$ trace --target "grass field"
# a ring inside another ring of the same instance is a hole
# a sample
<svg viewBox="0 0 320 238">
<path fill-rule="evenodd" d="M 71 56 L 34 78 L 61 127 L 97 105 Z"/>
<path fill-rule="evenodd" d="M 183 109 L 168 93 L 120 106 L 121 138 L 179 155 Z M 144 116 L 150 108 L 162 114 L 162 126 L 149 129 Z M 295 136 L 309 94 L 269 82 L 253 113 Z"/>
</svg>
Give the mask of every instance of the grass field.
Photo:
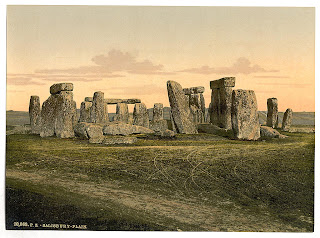
<svg viewBox="0 0 320 238">
<path fill-rule="evenodd" d="M 314 133 L 286 133 L 289 137 L 281 140 L 275 139 L 254 142 L 230 140 L 215 135 L 201 134 L 192 136 L 180 135 L 175 139 L 158 141 L 141 135 L 137 144 L 125 146 L 110 146 L 89 144 L 86 140 L 73 139 L 41 138 L 35 135 L 7 135 L 6 164 L 7 206 L 7 229 L 17 229 L 11 224 L 18 219 L 26 222 L 53 223 L 86 224 L 89 230 L 136 230 L 229 231 L 313 231 L 314 155 Z"/>
</svg>

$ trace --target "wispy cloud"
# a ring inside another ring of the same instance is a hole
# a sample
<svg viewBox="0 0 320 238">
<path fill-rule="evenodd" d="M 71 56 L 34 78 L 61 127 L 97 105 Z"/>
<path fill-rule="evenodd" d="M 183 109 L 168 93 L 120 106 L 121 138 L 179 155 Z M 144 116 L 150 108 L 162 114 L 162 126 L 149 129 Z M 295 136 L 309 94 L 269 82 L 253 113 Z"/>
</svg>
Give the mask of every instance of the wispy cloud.
<svg viewBox="0 0 320 238">
<path fill-rule="evenodd" d="M 270 76 L 253 76 L 253 78 L 291 78 L 288 76 L 281 76 L 274 75 Z"/>
<path fill-rule="evenodd" d="M 133 86 L 121 87 L 111 87 L 105 90 L 106 91 L 108 91 L 108 94 L 115 95 L 139 95 L 151 95 L 155 93 L 155 92 L 159 92 L 163 91 L 165 94 L 166 90 L 166 87 L 160 87 L 155 85 L 150 84 L 150 85 Z"/>
<path fill-rule="evenodd" d="M 289 83 L 258 83 L 256 84 L 267 86 L 271 86 L 276 87 L 281 86 L 289 88 L 301 88 L 310 87 L 313 85 L 311 84 L 301 84 L 291 83 L 293 84 Z"/>
<path fill-rule="evenodd" d="M 278 70 L 268 70 L 256 64 L 252 64 L 247 58 L 243 57 L 237 59 L 235 63 L 229 67 L 211 67 L 206 65 L 198 68 L 193 68 L 185 69 L 177 72 L 183 72 L 199 74 L 248 74 L 262 72 L 278 72 Z"/>
<path fill-rule="evenodd" d="M 13 77 L 7 76 L 7 84 L 10 85 L 25 85 L 23 86 L 28 85 L 44 85 L 44 83 L 36 81 L 35 82 L 32 78 L 28 77 Z"/>
</svg>

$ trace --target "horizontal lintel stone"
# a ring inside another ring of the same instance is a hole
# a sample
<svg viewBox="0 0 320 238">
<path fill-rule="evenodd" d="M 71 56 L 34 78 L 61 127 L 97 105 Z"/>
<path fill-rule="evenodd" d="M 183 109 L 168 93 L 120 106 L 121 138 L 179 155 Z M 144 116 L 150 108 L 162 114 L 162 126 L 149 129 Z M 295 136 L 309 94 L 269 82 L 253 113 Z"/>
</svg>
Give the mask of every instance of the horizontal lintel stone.
<svg viewBox="0 0 320 238">
<path fill-rule="evenodd" d="M 53 84 L 50 88 L 50 94 L 57 94 L 61 92 L 62 91 L 73 91 L 73 84 L 71 83 L 60 83 L 56 84 Z"/>
<path fill-rule="evenodd" d="M 141 103 L 141 100 L 139 99 L 114 99 L 110 98 L 108 99 L 104 99 L 104 102 L 108 104 L 112 104 L 123 103 L 130 104 Z"/>
<path fill-rule="evenodd" d="M 235 77 L 226 77 L 216 80 L 210 81 L 210 88 L 213 89 L 221 88 L 226 87 L 234 87 L 235 85 Z"/>
</svg>

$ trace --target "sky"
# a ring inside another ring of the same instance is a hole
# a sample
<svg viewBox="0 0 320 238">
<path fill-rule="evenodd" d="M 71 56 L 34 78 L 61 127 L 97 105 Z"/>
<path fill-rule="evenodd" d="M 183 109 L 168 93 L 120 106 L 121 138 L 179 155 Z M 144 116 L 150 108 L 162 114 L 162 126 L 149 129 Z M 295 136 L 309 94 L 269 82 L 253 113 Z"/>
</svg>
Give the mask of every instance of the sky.
<svg viewBox="0 0 320 238">
<path fill-rule="evenodd" d="M 267 98 L 278 97 L 279 112 L 291 108 L 295 111 L 315 111 L 315 9 L 299 7 L 155 7 L 111 6 L 7 6 L 7 110 L 28 111 L 30 95 L 39 95 L 41 103 L 49 97 L 49 88 L 53 83 L 70 82 L 74 84 L 74 96 L 78 109 L 85 97 L 92 96 L 95 91 L 103 91 L 106 98 L 140 98 L 150 109 L 156 102 L 169 106 L 166 84 L 168 80 L 178 81 L 183 87 L 205 86 L 204 96 L 207 108 L 211 99 L 210 81 L 225 77 L 236 76 L 236 85 L 234 89 L 249 89 L 255 91 L 259 110 L 267 110 Z M 115 111 L 113 106 L 109 111 Z"/>
</svg>

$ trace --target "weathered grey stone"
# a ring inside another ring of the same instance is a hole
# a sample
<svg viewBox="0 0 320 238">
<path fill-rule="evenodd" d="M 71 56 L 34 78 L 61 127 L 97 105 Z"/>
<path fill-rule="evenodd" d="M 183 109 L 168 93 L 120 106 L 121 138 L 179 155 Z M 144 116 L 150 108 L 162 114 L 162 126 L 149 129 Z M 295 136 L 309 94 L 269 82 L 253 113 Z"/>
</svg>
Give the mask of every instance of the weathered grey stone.
<svg viewBox="0 0 320 238">
<path fill-rule="evenodd" d="M 205 101 L 204 97 L 202 93 L 199 94 L 200 98 L 200 107 L 202 112 L 203 118 L 204 119 L 200 122 L 202 123 L 206 122 L 206 114 Z"/>
<path fill-rule="evenodd" d="M 262 138 L 286 138 L 289 137 L 281 134 L 276 130 L 270 127 L 265 126 L 261 126 L 260 129 L 260 134 Z"/>
<path fill-rule="evenodd" d="M 277 98 L 270 98 L 268 99 L 267 100 L 267 106 L 268 110 L 267 115 L 267 126 L 274 128 L 277 128 L 278 126 L 278 102 Z"/>
<path fill-rule="evenodd" d="M 231 110 L 232 122 L 232 127 L 235 137 L 239 139 L 250 140 L 256 140 L 260 138 L 260 127 L 257 108 L 257 102 L 256 97 L 254 91 L 250 90 L 234 90 L 232 94 L 232 106 Z"/>
<path fill-rule="evenodd" d="M 157 132 L 163 131 L 167 129 L 168 129 L 168 125 L 166 120 L 162 119 L 158 120 L 152 120 L 150 123 L 149 128 L 154 131 Z"/>
<path fill-rule="evenodd" d="M 104 122 L 109 122 L 110 121 L 109 118 L 108 109 L 108 105 L 105 101 L 104 103 Z"/>
<path fill-rule="evenodd" d="M 209 106 L 210 116 L 210 122 L 215 125 L 220 125 L 220 99 L 219 90 L 217 89 L 213 89 L 212 91 L 211 98 L 211 102 Z"/>
<path fill-rule="evenodd" d="M 105 116 L 104 97 L 104 93 L 100 91 L 94 93 L 90 116 L 92 124 L 93 123 L 104 123 L 105 121 Z"/>
<path fill-rule="evenodd" d="M 188 95 L 193 94 L 203 93 L 205 90 L 206 89 L 202 86 L 198 86 L 198 87 L 185 88 L 183 89 L 184 93 Z"/>
<path fill-rule="evenodd" d="M 86 128 L 91 124 L 87 122 L 80 122 L 78 123 L 74 126 L 74 130 L 75 136 L 85 139 L 89 139 Z"/>
<path fill-rule="evenodd" d="M 41 116 L 41 128 L 40 135 L 41 137 L 45 137 L 54 136 L 55 134 L 56 110 L 57 112 L 57 102 L 56 95 L 50 95 L 48 99 L 44 101 L 42 105 Z"/>
<path fill-rule="evenodd" d="M 113 120 L 116 121 L 125 122 L 123 123 L 128 123 L 129 119 L 128 105 L 125 103 L 118 103 L 116 107 L 116 115 L 115 115 Z"/>
<path fill-rule="evenodd" d="M 231 129 L 232 127 L 231 119 L 231 115 L 232 95 L 232 88 L 230 87 L 224 87 L 219 89 L 220 108 L 219 121 L 219 126 L 226 129 Z"/>
<path fill-rule="evenodd" d="M 91 122 L 90 115 L 92 104 L 92 102 L 85 101 L 81 103 L 80 111 L 80 115 L 79 122 Z"/>
<path fill-rule="evenodd" d="M 107 145 L 120 144 L 132 144 L 137 142 L 139 140 L 135 137 L 130 137 L 118 136 L 114 136 L 110 137 L 106 136 L 103 141 L 102 143 Z"/>
<path fill-rule="evenodd" d="M 40 100 L 39 96 L 32 96 L 30 97 L 29 110 L 29 114 L 31 130 L 31 133 L 36 134 L 40 134 L 41 126 L 41 113 L 40 104 Z"/>
<path fill-rule="evenodd" d="M 165 129 L 167 130 L 156 132 L 155 135 L 163 137 L 167 137 L 170 138 L 175 137 L 175 132 L 171 130 Z"/>
<path fill-rule="evenodd" d="M 153 119 L 151 120 L 155 121 L 164 119 L 163 116 L 163 104 L 161 103 L 156 103 L 154 104 L 153 113 Z"/>
<path fill-rule="evenodd" d="M 104 101 L 108 104 L 116 104 L 120 103 L 131 104 L 141 103 L 141 100 L 139 99 L 113 99 L 107 98 L 109 99 L 104 99 Z"/>
<path fill-rule="evenodd" d="M 133 125 L 143 126 L 144 127 L 149 128 L 149 117 L 147 109 L 144 103 L 136 103 L 134 108 L 133 115 Z"/>
<path fill-rule="evenodd" d="M 226 77 L 216 80 L 210 81 L 210 88 L 213 89 L 219 89 L 225 87 L 234 87 L 235 85 L 235 77 Z"/>
<path fill-rule="evenodd" d="M 99 125 L 93 124 L 91 124 L 87 126 L 86 131 L 89 139 L 89 143 L 102 143 L 103 139 L 104 141 L 103 131 L 103 127 Z"/>
<path fill-rule="evenodd" d="M 198 132 L 203 133 L 212 134 L 221 136 L 231 138 L 233 137 L 233 130 L 231 129 L 227 129 L 219 127 L 216 125 L 205 123 L 201 124 L 197 124 Z"/>
<path fill-rule="evenodd" d="M 282 130 L 285 131 L 289 131 L 292 123 L 293 112 L 291 108 L 288 108 L 284 114 L 282 124 Z"/>
<path fill-rule="evenodd" d="M 114 123 L 104 126 L 103 131 L 103 133 L 106 135 L 121 135 L 140 134 L 149 134 L 154 133 L 154 131 L 148 128 L 143 127 L 141 126 L 133 125 L 122 123 Z"/>
<path fill-rule="evenodd" d="M 192 115 L 191 115 L 189 106 L 184 93 L 180 84 L 174 81 L 168 81 L 167 84 L 168 95 L 171 108 L 172 116 L 174 125 L 178 133 L 191 134 L 196 134 L 197 130 L 195 124 L 192 120 Z"/>
<path fill-rule="evenodd" d="M 73 91 L 73 84 L 71 83 L 60 83 L 56 84 L 53 84 L 50 88 L 50 94 L 57 94 L 61 92 L 62 91 Z"/>
<path fill-rule="evenodd" d="M 191 94 L 190 96 L 189 94 L 189 99 L 190 111 L 193 116 L 193 121 L 195 124 L 202 123 L 204 120 L 204 115 L 202 111 L 201 106 L 200 98 L 199 94 Z"/>
<path fill-rule="evenodd" d="M 85 100 L 83 101 L 88 102 L 93 102 L 93 97 L 85 97 Z"/>
</svg>

